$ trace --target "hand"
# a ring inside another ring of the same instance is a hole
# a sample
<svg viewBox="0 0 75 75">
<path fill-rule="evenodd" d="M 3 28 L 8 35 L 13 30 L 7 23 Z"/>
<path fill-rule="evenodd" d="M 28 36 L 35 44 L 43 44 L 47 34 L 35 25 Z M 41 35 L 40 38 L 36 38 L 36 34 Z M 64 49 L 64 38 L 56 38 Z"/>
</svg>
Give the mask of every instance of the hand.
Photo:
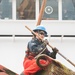
<svg viewBox="0 0 75 75">
<path fill-rule="evenodd" d="M 45 39 L 44 42 L 47 46 L 49 43 L 47 39 Z"/>
<path fill-rule="evenodd" d="M 55 47 L 51 50 L 53 50 L 53 52 L 57 53 L 59 50 Z"/>
</svg>

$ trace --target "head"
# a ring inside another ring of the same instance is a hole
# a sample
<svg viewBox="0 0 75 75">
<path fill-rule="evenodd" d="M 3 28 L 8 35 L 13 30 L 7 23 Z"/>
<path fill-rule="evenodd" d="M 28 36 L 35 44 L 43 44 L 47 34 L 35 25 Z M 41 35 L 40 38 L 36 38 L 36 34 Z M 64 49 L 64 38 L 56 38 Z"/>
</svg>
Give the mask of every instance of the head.
<svg viewBox="0 0 75 75">
<path fill-rule="evenodd" d="M 44 38 L 47 34 L 47 32 L 44 26 L 40 25 L 41 26 L 37 26 L 33 31 L 37 33 L 35 34 L 38 34 L 43 40 Z M 37 37 L 36 37 L 36 38 L 40 39 Z"/>
</svg>

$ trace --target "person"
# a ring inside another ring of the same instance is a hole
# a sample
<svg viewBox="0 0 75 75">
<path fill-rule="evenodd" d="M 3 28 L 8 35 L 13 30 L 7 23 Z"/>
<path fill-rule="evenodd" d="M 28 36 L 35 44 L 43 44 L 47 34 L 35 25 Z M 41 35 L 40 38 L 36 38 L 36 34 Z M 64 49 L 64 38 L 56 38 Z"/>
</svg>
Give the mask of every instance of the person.
<svg viewBox="0 0 75 75">
<path fill-rule="evenodd" d="M 23 62 L 24 71 L 24 75 L 33 75 L 37 72 L 41 70 L 41 68 L 36 64 L 36 60 L 35 57 L 44 49 L 46 50 L 41 54 L 45 54 L 55 59 L 56 59 L 56 55 L 58 50 L 57 51 L 55 47 L 53 50 L 53 52 L 50 52 L 47 47 L 48 43 L 49 44 L 48 40 L 44 40 L 44 38 L 47 34 L 46 28 L 44 26 L 40 25 L 41 26 L 38 26 L 34 29 L 33 30 L 36 34 L 40 36 L 44 41 L 44 42 L 37 36 L 33 34 L 33 35 L 32 39 L 28 42 L 26 53 L 26 55 Z M 42 60 L 41 63 L 45 64 L 44 60 L 43 62 Z"/>
</svg>

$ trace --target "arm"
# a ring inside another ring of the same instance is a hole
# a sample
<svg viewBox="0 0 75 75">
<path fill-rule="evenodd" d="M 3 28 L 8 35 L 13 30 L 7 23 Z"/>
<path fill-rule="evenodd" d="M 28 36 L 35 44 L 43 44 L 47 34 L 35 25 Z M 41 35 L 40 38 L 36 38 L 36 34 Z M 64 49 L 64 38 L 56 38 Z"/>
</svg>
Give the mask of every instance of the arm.
<svg viewBox="0 0 75 75">
<path fill-rule="evenodd" d="M 47 48 L 43 54 L 45 54 L 55 59 L 56 59 L 56 54 L 58 53 L 54 52 L 50 52 Z"/>
<path fill-rule="evenodd" d="M 52 58 L 56 59 L 56 55 L 58 51 L 58 49 L 56 47 L 52 49 L 53 51 L 50 55 Z"/>
<path fill-rule="evenodd" d="M 50 57 L 54 58 L 55 60 L 56 58 L 56 53 L 55 52 L 51 52 L 50 55 Z"/>
</svg>

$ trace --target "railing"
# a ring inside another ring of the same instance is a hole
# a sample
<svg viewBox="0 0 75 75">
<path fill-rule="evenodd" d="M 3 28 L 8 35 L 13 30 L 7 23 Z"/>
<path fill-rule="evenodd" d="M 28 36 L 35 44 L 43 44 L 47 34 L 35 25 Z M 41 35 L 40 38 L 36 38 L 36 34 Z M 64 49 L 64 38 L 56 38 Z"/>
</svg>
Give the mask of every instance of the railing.
<svg viewBox="0 0 75 75">
<path fill-rule="evenodd" d="M 67 37 L 68 38 L 75 38 L 75 35 L 47 35 L 46 37 L 50 38 L 48 39 L 55 37 L 56 38 L 60 37 L 62 42 L 63 38 Z M 32 37 L 34 35 L 0 35 L 0 37 L 4 37 L 4 38 L 8 37 L 12 37 L 14 42 L 15 40 L 15 38 L 18 37 Z"/>
</svg>

